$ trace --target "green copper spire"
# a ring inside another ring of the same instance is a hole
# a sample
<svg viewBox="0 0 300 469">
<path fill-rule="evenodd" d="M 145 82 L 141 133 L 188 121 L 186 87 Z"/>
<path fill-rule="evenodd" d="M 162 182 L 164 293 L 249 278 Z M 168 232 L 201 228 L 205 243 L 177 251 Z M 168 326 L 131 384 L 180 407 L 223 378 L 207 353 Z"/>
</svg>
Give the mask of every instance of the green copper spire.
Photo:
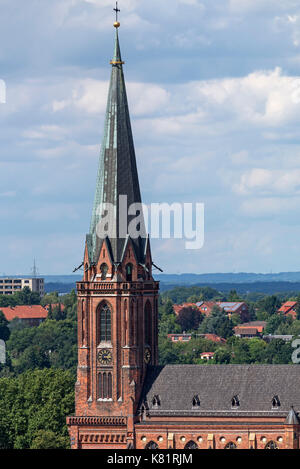
<svg viewBox="0 0 300 469">
<path fill-rule="evenodd" d="M 97 178 L 96 191 L 89 234 L 87 238 L 89 257 L 91 262 L 97 262 L 104 236 L 100 236 L 97 228 L 105 210 L 103 211 L 105 204 L 113 204 L 114 208 L 113 219 L 110 219 L 110 224 L 116 226 L 113 235 L 109 235 L 107 239 L 110 246 L 111 255 L 114 262 L 121 262 L 128 231 L 121 233 L 119 228 L 120 214 L 123 215 L 130 205 L 134 203 L 141 203 L 141 199 L 134 146 L 123 69 L 118 33 L 119 22 L 115 22 L 116 33 L 114 55 L 111 62 L 112 68 L 106 113 L 104 131 Z M 133 240 L 136 255 L 139 261 L 143 263 L 145 240 L 144 236 Z M 127 196 L 127 202 L 124 211 L 124 204 L 120 209 L 120 196 Z M 127 221 L 130 222 L 130 216 Z"/>
<path fill-rule="evenodd" d="M 114 56 L 111 62 L 112 65 L 118 65 L 118 64 L 122 65 L 125 63 L 123 62 L 122 61 L 120 47 L 118 33 L 118 28 L 116 28 L 116 36 L 115 43 Z"/>
</svg>

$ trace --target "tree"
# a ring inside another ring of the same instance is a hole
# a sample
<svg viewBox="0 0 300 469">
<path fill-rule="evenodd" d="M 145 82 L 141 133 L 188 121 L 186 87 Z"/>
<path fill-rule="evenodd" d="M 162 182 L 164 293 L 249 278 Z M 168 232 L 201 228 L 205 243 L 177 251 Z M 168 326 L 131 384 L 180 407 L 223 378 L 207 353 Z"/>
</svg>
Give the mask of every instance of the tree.
<svg viewBox="0 0 300 469">
<path fill-rule="evenodd" d="M 52 292 L 47 294 L 42 298 L 41 303 L 41 305 L 44 306 L 51 304 L 57 304 L 59 301 L 59 297 L 58 292 Z"/>
<path fill-rule="evenodd" d="M 177 317 L 176 321 L 180 326 L 182 331 L 197 330 L 203 318 L 201 314 L 197 308 L 191 307 L 185 307 L 180 310 L 180 311 Z"/>
<path fill-rule="evenodd" d="M 231 289 L 228 295 L 228 300 L 229 302 L 233 302 L 240 301 L 240 298 L 236 290 L 234 288 L 232 291 Z"/>
<path fill-rule="evenodd" d="M 248 343 L 251 360 L 252 363 L 263 363 L 264 359 L 265 352 L 267 347 L 267 345 L 265 341 L 258 338 L 254 338 L 250 340 L 249 339 Z"/>
<path fill-rule="evenodd" d="M 176 317 L 174 313 L 173 315 L 165 316 L 160 320 L 159 325 L 159 334 L 164 336 L 165 338 L 168 334 L 173 333 L 180 333 L 181 329 L 180 325 L 176 322 Z"/>
<path fill-rule="evenodd" d="M 2 311 L 0 311 L 0 339 L 4 340 L 5 342 L 9 339 L 10 333 L 9 326 L 8 328 L 9 322 Z"/>
<path fill-rule="evenodd" d="M 17 365 L 16 363 L 15 368 L 18 373 L 22 373 L 28 370 L 33 370 L 37 369 L 50 368 L 50 362 L 48 354 L 44 349 L 43 346 L 32 345 L 25 349 L 25 350 L 19 359 Z"/>
<path fill-rule="evenodd" d="M 250 302 L 247 303 L 248 307 L 248 315 L 249 321 L 253 321 L 257 319 L 256 314 L 256 312 L 254 304 L 252 302 L 248 303 Z"/>
<path fill-rule="evenodd" d="M 236 343 L 234 347 L 233 355 L 233 359 L 232 362 L 236 364 L 246 364 L 251 363 L 251 356 L 249 348 L 249 341 L 243 339 L 239 339 Z"/>
<path fill-rule="evenodd" d="M 75 290 L 73 289 L 70 293 L 61 297 L 62 302 L 65 306 L 65 310 L 66 318 L 75 321 L 77 321 L 77 296 Z"/>
<path fill-rule="evenodd" d="M 287 323 L 286 318 L 283 314 L 275 314 L 277 315 L 273 315 L 268 319 L 267 324 L 265 330 L 265 334 L 274 334 L 281 324 Z"/>
<path fill-rule="evenodd" d="M 191 296 L 187 298 L 187 303 L 196 303 L 202 300 L 202 295 L 191 295 Z"/>
<path fill-rule="evenodd" d="M 57 321 L 61 321 L 66 319 L 66 315 L 65 311 L 63 311 L 61 303 L 59 301 L 58 305 L 53 308 L 51 315 L 53 319 Z"/>
<path fill-rule="evenodd" d="M 300 320 L 294 320 L 289 326 L 287 330 L 287 333 L 290 334 L 294 336 L 299 336 L 300 334 Z M 281 334 L 280 328 L 279 327 L 279 330 Z"/>
<path fill-rule="evenodd" d="M 190 296 L 195 296 L 201 300 L 206 301 L 219 297 L 220 293 L 216 290 L 210 287 L 190 286 L 192 287 L 176 287 L 162 294 L 162 297 L 171 299 L 174 303 L 179 304 L 185 303 Z"/>
<path fill-rule="evenodd" d="M 22 330 L 25 328 L 31 327 L 29 326 L 31 325 L 23 321 L 17 317 L 14 318 L 14 319 L 9 322 L 9 326 L 10 332 L 16 331 L 18 330 Z"/>
<path fill-rule="evenodd" d="M 279 299 L 276 295 L 271 295 L 273 296 L 267 296 L 264 301 L 264 309 L 268 314 L 269 315 L 273 315 L 278 310 L 281 305 L 281 301 Z"/>
<path fill-rule="evenodd" d="M 53 310 L 51 302 L 48 307 L 48 314 L 47 318 L 50 319 L 54 319 L 53 314 Z"/>
<path fill-rule="evenodd" d="M 163 304 L 162 311 L 162 315 L 168 316 L 170 315 L 174 315 L 173 303 L 172 300 L 168 299 L 167 299 L 165 303 Z"/>
<path fill-rule="evenodd" d="M 271 341 L 266 349 L 265 356 L 265 362 L 272 364 L 286 364 L 291 363 L 291 359 L 293 350 L 290 343 L 286 343 L 286 342 L 280 339 L 273 339 Z"/>
<path fill-rule="evenodd" d="M 30 449 L 64 449 L 68 448 L 70 443 L 69 441 L 69 437 L 58 435 L 52 431 L 48 430 L 39 430 L 34 437 L 31 444 Z"/>
<path fill-rule="evenodd" d="M 217 349 L 214 356 L 214 363 L 219 364 L 229 364 L 231 360 L 231 354 L 229 350 L 220 347 L 220 348 Z"/>
<path fill-rule="evenodd" d="M 15 378 L 0 378 L 0 446 L 7 449 L 24 449 L 44 445 L 55 444 L 62 448 L 69 448 L 68 437 L 68 432 L 66 424 L 66 416 L 74 412 L 74 388 L 75 378 L 68 371 L 52 369 L 48 370 L 37 370 L 24 373 Z"/>
<path fill-rule="evenodd" d="M 159 364 L 162 365 L 172 364 L 176 364 L 180 362 L 179 357 L 178 351 L 175 346 L 171 341 L 164 337 L 159 337 Z"/>
<path fill-rule="evenodd" d="M 199 332 L 204 333 L 208 333 L 215 334 L 223 338 L 227 338 L 233 335 L 233 325 L 232 321 L 228 317 L 224 310 L 221 310 L 218 306 L 214 306 L 211 315 L 206 318 L 203 322 L 200 327 Z"/>
<path fill-rule="evenodd" d="M 13 330 L 7 344 L 7 351 L 11 354 L 14 361 L 15 372 L 20 373 L 30 369 L 32 370 L 38 368 L 50 367 L 68 369 L 75 374 L 77 363 L 77 322 L 66 320 L 57 321 L 48 319 L 37 327 L 18 330 Z"/>
<path fill-rule="evenodd" d="M 38 292 L 32 292 L 28 286 L 25 286 L 21 291 L 17 292 L 14 294 L 15 300 L 17 305 L 36 305 L 40 304 L 40 296 Z"/>
<path fill-rule="evenodd" d="M 238 313 L 233 313 L 231 316 L 231 320 L 234 326 L 236 326 L 242 323 L 241 315 Z"/>
</svg>

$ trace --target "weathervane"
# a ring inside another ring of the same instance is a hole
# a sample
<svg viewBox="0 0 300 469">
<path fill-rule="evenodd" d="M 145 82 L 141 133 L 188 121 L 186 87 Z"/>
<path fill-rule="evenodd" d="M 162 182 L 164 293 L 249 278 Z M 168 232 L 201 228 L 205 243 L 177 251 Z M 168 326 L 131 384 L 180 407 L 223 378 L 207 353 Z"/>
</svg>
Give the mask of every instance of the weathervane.
<svg viewBox="0 0 300 469">
<path fill-rule="evenodd" d="M 120 25 L 120 22 L 118 20 L 118 14 L 120 11 L 120 9 L 118 7 L 118 1 L 116 1 L 116 8 L 112 9 L 115 11 L 116 15 L 116 20 L 114 24 L 114 25 L 117 29 Z"/>
</svg>

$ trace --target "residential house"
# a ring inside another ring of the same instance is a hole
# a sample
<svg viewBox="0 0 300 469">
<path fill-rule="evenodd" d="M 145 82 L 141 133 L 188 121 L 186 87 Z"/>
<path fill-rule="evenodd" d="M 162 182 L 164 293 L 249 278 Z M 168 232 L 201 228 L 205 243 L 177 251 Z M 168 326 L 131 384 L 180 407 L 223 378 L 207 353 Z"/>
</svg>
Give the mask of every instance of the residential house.
<svg viewBox="0 0 300 469">
<path fill-rule="evenodd" d="M 18 318 L 22 322 L 32 327 L 40 325 L 48 316 L 48 311 L 43 307 L 39 305 L 22 305 L 24 306 L 6 307 L 0 307 L 0 311 L 4 312 L 4 315 L 8 321 L 12 321 L 13 319 Z"/>
<path fill-rule="evenodd" d="M 297 302 L 295 301 L 287 301 L 277 310 L 278 314 L 282 314 L 286 316 L 292 316 L 293 320 L 297 318 Z"/>
<path fill-rule="evenodd" d="M 249 315 L 248 306 L 245 302 L 217 302 L 216 304 L 227 313 L 227 314 L 230 318 L 233 314 L 235 314 L 239 315 L 242 320 L 242 321 L 246 321 L 249 319 Z"/>
<path fill-rule="evenodd" d="M 191 340 L 192 336 L 192 334 L 183 333 L 181 334 L 168 334 L 168 339 L 169 339 L 173 342 L 188 342 Z"/>
<path fill-rule="evenodd" d="M 266 321 L 251 321 L 251 322 L 240 324 L 234 328 L 235 334 L 235 336 L 243 338 L 246 338 L 261 337 L 267 324 Z"/>
<path fill-rule="evenodd" d="M 206 359 L 207 360 L 212 360 L 214 358 L 214 354 L 216 353 L 212 352 L 202 352 L 200 356 L 202 360 Z"/>
</svg>

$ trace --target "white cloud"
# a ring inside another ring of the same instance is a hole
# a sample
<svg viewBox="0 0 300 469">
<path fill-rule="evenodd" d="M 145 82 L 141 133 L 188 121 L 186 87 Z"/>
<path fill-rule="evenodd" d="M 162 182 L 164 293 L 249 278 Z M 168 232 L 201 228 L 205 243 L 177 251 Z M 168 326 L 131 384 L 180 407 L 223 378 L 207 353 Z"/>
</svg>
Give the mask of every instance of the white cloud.
<svg viewBox="0 0 300 469">
<path fill-rule="evenodd" d="M 139 116 L 144 115 L 151 114 L 155 112 L 163 112 L 163 109 L 168 106 L 170 98 L 170 94 L 167 90 L 160 86 L 154 84 L 148 83 L 134 83 L 130 82 L 127 84 L 128 96 L 133 115 Z"/>
<path fill-rule="evenodd" d="M 256 195 L 263 194 L 284 194 L 286 195 L 300 193 L 300 169 L 295 169 L 287 171 L 281 170 L 272 170 L 257 168 L 242 174 L 239 183 L 234 185 L 233 188 L 236 193 L 243 195 L 252 194 Z"/>
<path fill-rule="evenodd" d="M 101 82 L 94 80 L 90 79 L 86 79 L 78 84 L 78 85 L 73 91 L 73 103 L 76 107 L 89 113 L 93 113 L 104 112 L 106 107 L 108 87 L 108 82 Z"/>
<path fill-rule="evenodd" d="M 300 61 L 298 56 L 300 9 L 299 1 L 238 0 L 201 0 L 121 0 L 121 44 L 127 64 L 127 85 L 143 199 L 147 201 L 204 201 L 207 209 L 207 232 L 205 249 L 191 256 L 179 242 L 155 248 L 156 261 L 167 270 L 265 270 L 267 265 L 280 270 L 298 268 L 300 229 L 296 226 L 299 201 L 300 159 Z M 113 46 L 113 5 L 110 0 L 53 0 L 42 6 L 35 1 L 28 0 L 25 7 L 14 11 L 13 2 L 7 2 L 0 18 L 0 40 L 8 46 L 0 51 L 1 60 L 7 79 L 7 104 L 0 107 L 0 128 L 1 150 L 0 162 L 1 212 L 6 219 L 1 228 L 12 239 L 12 232 L 20 233 L 20 248 L 0 251 L 2 262 L 19 270 L 36 246 L 46 270 L 65 272 L 77 256 L 79 265 L 84 234 L 89 224 L 106 103 L 110 68 L 108 62 Z M 21 232 L 31 233 L 32 241 L 24 240 Z M 83 234 L 75 239 L 74 230 Z M 33 211 L 26 216 L 28 206 Z M 54 233 L 50 241 L 47 233 Z"/>
<path fill-rule="evenodd" d="M 72 95 L 69 99 L 61 101 L 54 101 L 51 106 L 55 112 L 62 111 L 68 107 L 73 106 L 78 109 L 91 114 L 100 113 L 104 113 L 106 109 L 108 88 L 108 82 L 100 81 L 92 79 L 85 79 L 73 84 Z M 168 103 L 170 95 L 164 88 L 154 84 L 148 83 L 143 83 L 127 82 L 127 89 L 130 102 L 130 106 L 131 114 L 138 116 L 148 114 L 152 114 L 153 112 L 163 110 Z"/>
<path fill-rule="evenodd" d="M 230 9 L 234 12 L 242 12 L 255 11 L 268 10 L 272 12 L 280 10 L 287 10 L 299 6 L 298 0 L 283 0 L 285 1 L 279 0 L 230 0 L 229 5 Z"/>
<path fill-rule="evenodd" d="M 224 135 L 239 129 L 245 132 L 261 130 L 266 139 L 279 138 L 285 131 L 285 138 L 289 137 L 285 130 L 285 126 L 296 126 L 293 136 L 299 135 L 297 123 L 300 118 L 300 78 L 284 76 L 279 68 L 272 71 L 258 71 L 244 77 L 204 81 L 199 81 L 161 88 L 157 88 L 152 85 L 133 85 L 129 84 L 131 103 L 134 114 L 139 115 L 144 110 L 145 116 L 153 111 L 157 110 L 161 115 L 146 118 L 138 124 L 140 129 L 152 128 L 154 135 L 176 135 L 196 137 L 200 135 Z M 142 93 L 135 96 L 134 87 Z M 272 128 L 276 129 L 275 133 L 269 132 Z"/>
</svg>

